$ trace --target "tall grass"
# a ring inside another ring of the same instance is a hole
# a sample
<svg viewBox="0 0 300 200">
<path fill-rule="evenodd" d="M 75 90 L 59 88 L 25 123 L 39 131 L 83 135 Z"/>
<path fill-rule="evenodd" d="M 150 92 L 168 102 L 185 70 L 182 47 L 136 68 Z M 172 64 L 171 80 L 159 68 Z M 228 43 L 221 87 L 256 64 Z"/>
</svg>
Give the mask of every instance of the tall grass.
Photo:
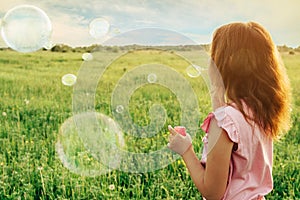
<svg viewBox="0 0 300 200">
<path fill-rule="evenodd" d="M 72 115 L 72 87 L 64 86 L 61 82 L 61 78 L 64 74 L 71 73 L 76 74 L 82 65 L 81 53 L 70 53 L 38 52 L 27 54 L 22 54 L 11 51 L 0 51 L 0 168 L 1 172 L 0 185 L 0 199 L 201 199 L 201 195 L 194 186 L 182 161 L 178 160 L 165 168 L 151 172 L 143 173 L 128 173 L 116 170 L 94 177 L 82 176 L 71 172 L 64 167 L 57 154 L 55 147 L 58 138 L 61 125 Z M 274 190 L 268 195 L 266 199 L 300 199 L 299 187 L 300 183 L 299 167 L 300 117 L 299 87 L 300 54 L 291 55 L 283 54 L 283 59 L 286 65 L 293 89 L 294 103 L 292 116 L 293 124 L 292 128 L 283 139 L 274 145 Z M 163 101 L 164 106 L 174 111 L 173 118 L 167 119 L 169 124 L 179 122 L 180 107 L 176 101 L 176 96 L 166 89 L 145 86 L 133 94 L 130 107 L 132 118 L 137 119 L 136 123 L 148 124 L 147 112 L 151 103 Z M 132 64 L 127 60 L 120 59 L 117 66 L 113 67 L 114 71 L 109 71 L 103 76 L 104 80 L 99 82 L 95 99 L 95 109 L 110 116 L 110 94 L 120 75 L 129 71 Z M 134 151 L 152 151 L 151 141 L 136 141 L 128 136 L 127 140 L 139 149 L 130 149 Z M 159 62 L 174 66 L 178 60 L 170 54 L 166 54 Z M 205 105 L 203 113 L 209 112 L 210 103 L 203 97 L 198 96 L 199 104 Z M 198 83 L 191 80 L 191 84 L 198 93 L 205 94 L 204 88 L 197 88 Z M 160 148 L 167 140 L 166 133 L 162 132 L 161 142 L 154 148 Z M 141 59 L 133 62 L 141 64 L 151 61 Z M 203 133 L 199 131 L 194 142 L 200 140 Z M 196 149 L 200 151 L 200 146 L 196 144 Z"/>
</svg>

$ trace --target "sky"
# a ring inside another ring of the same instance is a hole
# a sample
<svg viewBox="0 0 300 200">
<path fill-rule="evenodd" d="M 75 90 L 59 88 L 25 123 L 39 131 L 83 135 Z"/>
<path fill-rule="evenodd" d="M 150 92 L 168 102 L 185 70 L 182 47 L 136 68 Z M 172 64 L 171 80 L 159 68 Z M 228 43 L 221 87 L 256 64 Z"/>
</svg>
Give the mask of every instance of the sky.
<svg viewBox="0 0 300 200">
<path fill-rule="evenodd" d="M 270 33 L 276 45 L 286 45 L 292 47 L 296 47 L 300 46 L 300 0 L 245 0 L 143 0 L 39 0 L 0 0 L 0 18 L 4 17 L 7 11 L 18 5 L 27 4 L 33 5 L 42 9 L 49 17 L 51 21 L 53 29 L 51 39 L 54 44 L 66 44 L 73 47 L 80 46 L 87 46 L 103 42 L 91 36 L 89 32 L 89 25 L 93 19 L 100 18 L 106 19 L 109 23 L 114 34 L 122 34 L 132 30 L 148 28 L 157 28 L 165 30 L 171 30 L 190 38 L 198 44 L 207 44 L 211 42 L 212 34 L 215 29 L 220 26 L 232 22 L 243 22 L 254 21 L 259 23 L 265 27 Z M 1 36 L 0 41 L 0 46 L 7 46 Z"/>
</svg>

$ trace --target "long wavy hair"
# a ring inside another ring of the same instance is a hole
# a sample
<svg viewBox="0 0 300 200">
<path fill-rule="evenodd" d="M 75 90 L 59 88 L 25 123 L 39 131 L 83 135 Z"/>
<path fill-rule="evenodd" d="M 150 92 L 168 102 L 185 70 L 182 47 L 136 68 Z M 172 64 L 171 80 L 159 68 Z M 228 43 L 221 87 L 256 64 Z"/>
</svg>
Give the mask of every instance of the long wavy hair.
<svg viewBox="0 0 300 200">
<path fill-rule="evenodd" d="M 226 98 L 235 103 L 240 111 L 242 112 L 247 121 L 252 120 L 263 128 L 266 135 L 272 138 L 276 138 L 290 128 L 290 116 L 291 92 L 289 80 L 283 63 L 269 33 L 260 24 L 253 22 L 246 23 L 231 23 L 220 27 L 214 33 L 211 48 L 211 57 L 218 69 L 222 77 L 225 89 L 225 94 Z M 252 116 L 247 115 L 243 109 L 244 102 L 252 112 Z"/>
</svg>

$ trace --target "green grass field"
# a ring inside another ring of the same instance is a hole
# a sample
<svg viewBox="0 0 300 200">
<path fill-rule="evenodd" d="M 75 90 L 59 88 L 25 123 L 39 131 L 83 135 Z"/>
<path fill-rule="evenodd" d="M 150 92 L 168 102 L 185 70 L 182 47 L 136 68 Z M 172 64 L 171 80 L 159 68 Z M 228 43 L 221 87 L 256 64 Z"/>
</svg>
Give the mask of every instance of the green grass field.
<svg viewBox="0 0 300 200">
<path fill-rule="evenodd" d="M 131 173 L 115 170 L 94 177 L 80 175 L 72 172 L 65 167 L 60 160 L 55 147 L 60 135 L 60 126 L 73 115 L 72 107 L 73 87 L 64 86 L 61 82 L 61 77 L 66 74 L 71 73 L 76 75 L 82 64 L 81 53 L 62 53 L 43 51 L 26 54 L 10 51 L 0 51 L 0 166 L 1 172 L 0 185 L 0 199 L 201 199 L 201 196 L 194 185 L 182 161 L 178 160 L 162 169 L 144 173 Z M 300 161 L 300 75 L 300 54 L 290 55 L 284 52 L 282 56 L 290 78 L 293 90 L 293 98 L 292 127 L 283 139 L 274 144 L 274 190 L 265 198 L 270 199 L 300 199 L 300 175 L 299 171 Z M 184 70 L 189 63 L 171 53 L 164 52 L 156 56 L 134 55 L 134 51 L 123 59 L 121 58 L 112 64 L 99 82 L 95 96 L 95 110 L 111 117 L 111 103 L 110 99 L 114 86 L 122 74 L 130 72 L 132 66 L 146 64 L 154 61 L 172 66 L 180 73 L 184 74 Z M 180 106 L 175 95 L 166 88 L 162 88 L 154 84 L 142 87 L 133 94 L 130 101 L 130 114 L 134 122 L 140 125 L 147 125 L 149 121 L 148 110 L 152 103 L 161 103 L 168 111 L 167 124 L 178 124 L 180 116 Z M 162 148 L 167 142 L 167 133 L 165 125 L 164 130 L 152 138 L 136 139 L 132 136 L 124 135 L 126 143 L 126 150 L 136 152 L 148 152 Z M 103 169 L 84 149 L 77 139 L 66 138 L 71 143 L 69 155 L 77 156 L 77 167 L 84 169 Z M 210 112 L 210 102 L 203 81 L 190 78 L 184 75 L 196 92 L 201 112 L 200 121 L 204 118 L 204 113 Z M 196 150 L 200 151 L 200 142 L 203 132 L 197 130 L 197 135 L 194 140 Z M 103 56 L 103 60 L 117 55 L 107 51 Z M 184 54 L 191 54 L 195 57 L 191 51 Z"/>
</svg>

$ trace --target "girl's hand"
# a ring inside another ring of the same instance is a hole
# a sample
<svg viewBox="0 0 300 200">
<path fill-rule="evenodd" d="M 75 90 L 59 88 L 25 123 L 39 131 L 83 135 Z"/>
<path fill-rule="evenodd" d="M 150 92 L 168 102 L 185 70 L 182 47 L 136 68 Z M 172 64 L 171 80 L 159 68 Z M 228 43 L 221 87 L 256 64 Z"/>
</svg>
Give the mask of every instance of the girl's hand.
<svg viewBox="0 0 300 200">
<path fill-rule="evenodd" d="M 182 156 L 188 149 L 192 144 L 192 140 L 190 135 L 189 134 L 184 132 L 185 133 L 185 137 L 184 134 L 181 134 L 174 129 L 170 124 L 168 127 L 170 134 L 169 139 L 169 143 L 167 144 L 168 148 Z"/>
</svg>

